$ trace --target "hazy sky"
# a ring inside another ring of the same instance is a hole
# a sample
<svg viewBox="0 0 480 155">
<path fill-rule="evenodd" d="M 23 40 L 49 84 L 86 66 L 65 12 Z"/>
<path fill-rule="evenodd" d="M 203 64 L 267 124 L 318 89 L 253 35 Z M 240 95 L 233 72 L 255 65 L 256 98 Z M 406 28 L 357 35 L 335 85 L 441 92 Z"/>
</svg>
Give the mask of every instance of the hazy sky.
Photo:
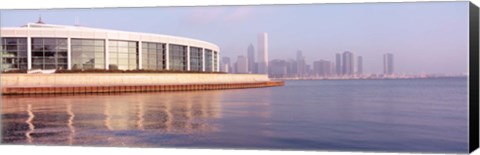
<svg viewBox="0 0 480 155">
<path fill-rule="evenodd" d="M 267 32 L 269 36 L 269 60 L 295 58 L 297 50 L 302 50 L 309 64 L 316 60 L 324 59 L 333 61 L 336 52 L 351 51 L 357 56 L 363 56 L 364 73 L 382 73 L 383 53 L 393 53 L 395 58 L 395 73 L 466 73 L 468 69 L 468 2 L 424 2 L 422 3 L 385 3 L 290 5 L 237 6 L 191 7 L 126 8 L 94 9 L 19 10 L 1 10 L 0 15 L 0 27 L 17 27 L 37 20 L 40 15 L 47 24 L 74 25 L 76 16 L 80 21 L 81 25 L 89 27 L 173 35 L 193 38 L 207 41 L 218 45 L 221 50 L 221 56 L 229 56 L 234 62 L 238 55 L 246 55 L 248 46 L 251 42 L 257 49 L 257 32 Z"/>
</svg>

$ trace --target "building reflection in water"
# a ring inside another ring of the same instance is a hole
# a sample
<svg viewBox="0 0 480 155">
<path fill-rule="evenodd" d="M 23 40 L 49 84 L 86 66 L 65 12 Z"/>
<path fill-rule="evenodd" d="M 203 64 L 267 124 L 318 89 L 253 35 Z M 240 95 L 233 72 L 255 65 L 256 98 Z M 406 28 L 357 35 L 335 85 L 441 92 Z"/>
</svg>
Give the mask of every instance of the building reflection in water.
<svg viewBox="0 0 480 155">
<path fill-rule="evenodd" d="M 147 93 L 105 94 L 71 95 L 11 96 L 2 96 L 2 143 L 31 144 L 63 144 L 67 145 L 86 144 L 94 144 L 98 141 L 103 144 L 118 143 L 124 143 L 139 137 L 144 133 L 161 135 L 166 134 L 175 135 L 192 134 L 219 130 L 211 120 L 221 118 L 221 110 L 220 99 L 223 91 L 206 91 L 204 92 L 181 92 Z"/>
</svg>

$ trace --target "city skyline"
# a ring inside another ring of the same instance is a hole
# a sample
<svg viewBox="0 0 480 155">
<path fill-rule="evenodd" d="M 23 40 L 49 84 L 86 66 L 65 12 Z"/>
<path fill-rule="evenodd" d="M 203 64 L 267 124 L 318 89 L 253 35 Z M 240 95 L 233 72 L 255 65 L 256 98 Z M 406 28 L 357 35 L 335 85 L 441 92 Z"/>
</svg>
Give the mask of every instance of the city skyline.
<svg viewBox="0 0 480 155">
<path fill-rule="evenodd" d="M 274 59 L 269 61 L 268 74 L 271 77 L 277 78 L 298 77 L 327 77 L 360 78 L 366 78 L 370 76 L 402 77 L 407 76 L 402 73 L 394 73 L 394 55 L 390 53 L 383 54 L 383 60 L 376 60 L 379 61 L 383 61 L 383 72 L 379 73 L 364 73 L 363 60 L 363 55 L 356 55 L 355 53 L 348 51 L 341 53 L 335 53 L 336 60 L 323 59 L 313 60 L 312 64 L 307 64 L 301 50 L 297 50 L 295 60 L 291 58 L 285 59 Z M 240 54 L 234 64 L 234 70 L 228 70 L 222 69 L 222 71 L 229 73 L 257 73 L 250 71 L 249 65 L 257 66 L 259 64 L 255 61 L 251 61 L 248 57 Z M 228 67 L 230 64 L 230 57 L 223 57 L 220 65 Z M 247 55 L 252 55 L 252 45 L 249 45 L 247 51 Z M 256 70 L 255 66 L 252 70 Z M 407 75 L 408 77 L 413 75 Z"/>
<path fill-rule="evenodd" d="M 260 51 L 258 46 L 256 34 L 264 32 L 268 33 L 269 51 L 268 61 L 276 59 L 287 59 L 295 56 L 294 51 L 301 50 L 306 58 L 306 63 L 311 64 L 317 60 L 324 59 L 332 61 L 336 57 L 332 53 L 347 51 L 361 54 L 365 60 L 363 66 L 365 73 L 383 73 L 382 57 L 384 53 L 391 53 L 395 55 L 395 60 L 403 63 L 396 65 L 395 72 L 411 74 L 432 73 L 461 74 L 467 72 L 468 44 L 464 44 L 468 41 L 468 12 L 458 8 L 464 8 L 468 3 L 456 2 L 442 2 L 440 3 L 390 3 L 346 4 L 281 5 L 242 6 L 188 7 L 131 8 L 85 9 L 18 10 L 2 10 L 1 19 L 1 27 L 17 27 L 29 22 L 35 22 L 40 15 L 45 23 L 56 24 L 75 25 L 75 19 L 79 19 L 78 24 L 82 26 L 151 33 L 172 35 L 195 38 L 218 44 L 220 48 L 220 55 L 234 58 L 240 54 L 245 54 L 245 47 L 252 43 L 256 53 Z M 143 17 L 154 17 L 163 20 L 154 23 L 152 20 L 144 20 Z"/>
</svg>

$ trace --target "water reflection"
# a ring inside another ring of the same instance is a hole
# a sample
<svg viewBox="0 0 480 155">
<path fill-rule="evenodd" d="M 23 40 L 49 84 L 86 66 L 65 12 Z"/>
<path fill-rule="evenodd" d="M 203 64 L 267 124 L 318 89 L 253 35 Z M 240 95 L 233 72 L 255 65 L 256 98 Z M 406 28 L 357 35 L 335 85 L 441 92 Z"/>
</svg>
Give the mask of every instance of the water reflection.
<svg viewBox="0 0 480 155">
<path fill-rule="evenodd" d="M 170 134 L 185 135 L 206 132 L 211 132 L 219 129 L 209 121 L 214 119 L 221 118 L 220 91 L 209 91 L 205 92 L 183 92 L 161 93 L 103 94 L 50 96 L 46 95 L 38 96 L 2 96 L 2 143 L 35 144 L 64 144 L 68 145 L 83 144 L 90 144 L 118 142 L 124 143 L 129 142 L 128 135 L 132 135 L 131 143 L 135 142 L 134 136 L 153 134 Z"/>
</svg>

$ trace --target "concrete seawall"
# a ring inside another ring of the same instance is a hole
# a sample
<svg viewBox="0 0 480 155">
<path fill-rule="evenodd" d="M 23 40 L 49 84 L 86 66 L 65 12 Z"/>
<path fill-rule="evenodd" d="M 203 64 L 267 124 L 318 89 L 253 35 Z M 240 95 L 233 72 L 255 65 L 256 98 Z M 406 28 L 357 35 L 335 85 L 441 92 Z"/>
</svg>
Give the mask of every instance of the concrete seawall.
<svg viewBox="0 0 480 155">
<path fill-rule="evenodd" d="M 284 85 L 284 82 L 270 81 L 267 75 L 253 74 L 206 74 L 184 73 L 177 74 L 171 73 L 154 74 L 150 73 L 99 73 L 95 74 L 89 73 L 83 74 L 1 74 L 2 94 L 7 95 L 36 94 L 85 93 L 103 93 L 126 92 L 168 91 L 180 91 L 203 90 L 251 88 L 278 86 Z"/>
</svg>

